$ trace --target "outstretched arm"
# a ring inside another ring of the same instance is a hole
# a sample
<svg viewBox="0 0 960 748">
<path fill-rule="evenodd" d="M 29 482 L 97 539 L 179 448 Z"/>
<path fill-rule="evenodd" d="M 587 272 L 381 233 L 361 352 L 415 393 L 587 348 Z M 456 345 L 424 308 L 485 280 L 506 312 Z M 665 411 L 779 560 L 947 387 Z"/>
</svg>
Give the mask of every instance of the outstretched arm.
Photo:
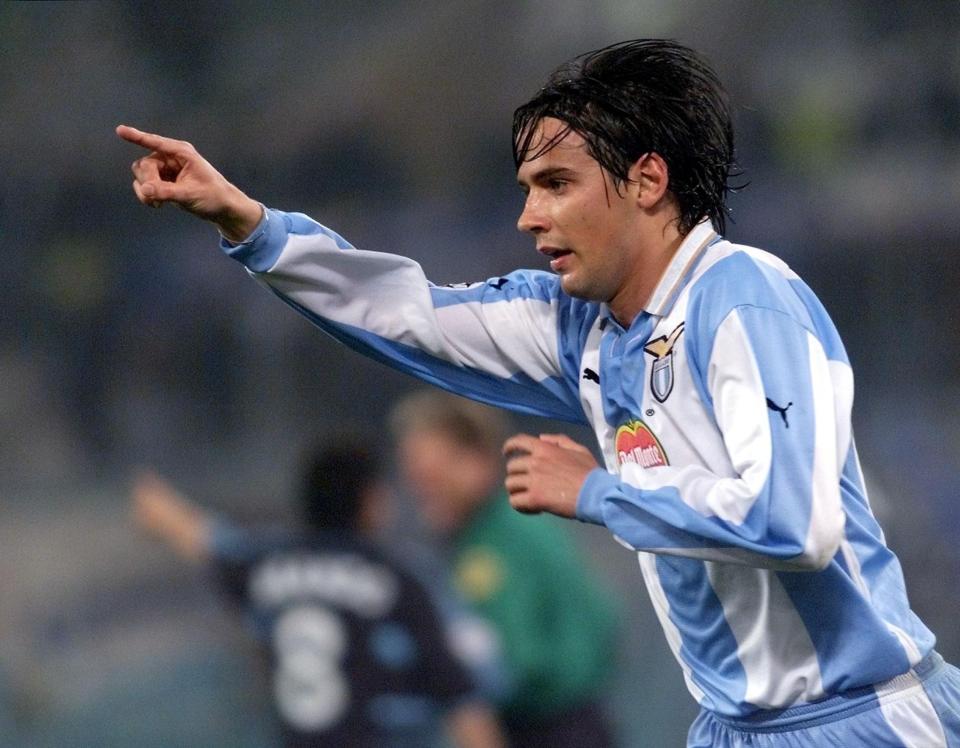
<svg viewBox="0 0 960 748">
<path fill-rule="evenodd" d="M 134 521 L 142 530 L 165 543 L 182 558 L 195 562 L 206 560 L 210 553 L 209 541 L 211 520 L 207 514 L 179 493 L 166 481 L 154 472 L 146 472 L 137 477 L 131 491 Z"/>
<path fill-rule="evenodd" d="M 132 164 L 136 197 L 145 205 L 172 203 L 217 225 L 227 242 L 222 248 L 284 300 L 332 336 L 367 355 L 434 384 L 481 401 L 525 412 L 579 422 L 584 418 L 574 383 L 577 377 L 577 339 L 593 320 L 568 317 L 556 277 L 543 272 L 523 271 L 465 286 L 439 287 L 429 282 L 417 262 L 397 255 L 358 250 L 334 232 L 304 215 L 265 209 L 224 178 L 191 144 L 119 125 L 117 136 L 150 151 Z"/>
<path fill-rule="evenodd" d="M 159 207 L 165 203 L 173 203 L 193 214 L 216 224 L 224 237 L 233 242 L 241 242 L 253 232 L 263 216 L 263 208 L 227 180 L 187 142 L 149 133 L 124 125 L 116 127 L 117 135 L 123 139 L 149 150 L 149 154 L 133 162 L 132 169 L 134 176 L 133 189 L 142 204 Z"/>
</svg>

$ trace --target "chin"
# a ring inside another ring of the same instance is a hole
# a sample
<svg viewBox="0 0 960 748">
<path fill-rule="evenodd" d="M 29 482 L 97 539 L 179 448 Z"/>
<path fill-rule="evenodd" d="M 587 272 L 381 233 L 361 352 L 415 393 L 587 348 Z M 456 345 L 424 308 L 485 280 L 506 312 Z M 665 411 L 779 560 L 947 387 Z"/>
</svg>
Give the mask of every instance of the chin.
<svg viewBox="0 0 960 748">
<path fill-rule="evenodd" d="M 588 301 L 603 301 L 604 297 L 593 289 L 588 285 L 578 282 L 576 278 L 568 274 L 561 276 L 560 282 L 562 290 L 568 295 L 572 297 Z"/>
<path fill-rule="evenodd" d="M 576 279 L 569 274 L 560 275 L 560 284 L 563 291 L 571 296 L 581 298 L 583 297 L 583 291 Z"/>
</svg>

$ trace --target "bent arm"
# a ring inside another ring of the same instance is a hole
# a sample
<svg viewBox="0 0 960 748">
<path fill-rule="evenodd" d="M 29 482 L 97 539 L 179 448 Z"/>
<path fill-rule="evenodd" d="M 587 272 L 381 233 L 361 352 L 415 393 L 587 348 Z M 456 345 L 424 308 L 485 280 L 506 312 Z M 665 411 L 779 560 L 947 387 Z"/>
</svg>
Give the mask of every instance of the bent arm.
<svg viewBox="0 0 960 748">
<path fill-rule="evenodd" d="M 460 287 L 440 287 L 429 282 L 418 263 L 402 256 L 356 249 L 336 233 L 301 214 L 269 210 L 251 237 L 237 246 L 224 241 L 223 248 L 282 299 L 322 329 L 358 351 L 422 379 L 468 397 L 514 410 L 579 422 L 584 418 L 576 391 L 565 382 L 560 340 L 561 295 L 555 277 L 543 272 L 517 271 L 506 277 Z"/>
<path fill-rule="evenodd" d="M 624 464 L 619 477 L 596 469 L 589 474 L 578 499 L 578 518 L 607 526 L 614 534 L 638 550 L 779 569 L 809 571 L 823 569 L 833 558 L 842 539 L 845 521 L 840 492 L 840 474 L 850 443 L 849 414 L 852 397 L 852 376 L 846 363 L 829 362 L 819 339 L 782 312 L 749 307 L 735 309 L 720 324 L 704 367 L 704 389 L 729 458 L 731 473 L 720 475 L 700 465 L 663 466 L 646 469 L 636 464 Z M 786 417 L 774 408 L 787 406 Z"/>
</svg>

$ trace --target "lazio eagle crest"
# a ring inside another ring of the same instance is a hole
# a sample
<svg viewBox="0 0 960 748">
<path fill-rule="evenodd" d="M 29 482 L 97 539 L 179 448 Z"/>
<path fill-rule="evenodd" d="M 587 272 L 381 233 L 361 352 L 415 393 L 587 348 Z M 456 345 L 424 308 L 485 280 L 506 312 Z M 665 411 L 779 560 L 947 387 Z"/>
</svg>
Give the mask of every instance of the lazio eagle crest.
<svg viewBox="0 0 960 748">
<path fill-rule="evenodd" d="M 672 392 L 674 381 L 673 349 L 684 330 L 684 323 L 682 322 L 667 336 L 662 336 L 648 342 L 644 348 L 645 352 L 653 356 L 654 360 L 651 370 L 650 385 L 653 396 L 659 403 L 664 403 Z"/>
</svg>

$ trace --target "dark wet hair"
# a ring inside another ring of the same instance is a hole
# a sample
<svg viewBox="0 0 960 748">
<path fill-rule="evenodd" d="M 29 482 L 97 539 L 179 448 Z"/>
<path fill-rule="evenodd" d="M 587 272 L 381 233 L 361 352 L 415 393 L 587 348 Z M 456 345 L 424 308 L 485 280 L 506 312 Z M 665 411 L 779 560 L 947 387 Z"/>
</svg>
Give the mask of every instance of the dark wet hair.
<svg viewBox="0 0 960 748">
<path fill-rule="evenodd" d="M 302 518 L 310 529 L 356 529 L 363 504 L 365 493 L 381 479 L 381 466 L 364 439 L 354 435 L 338 435 L 337 437 L 321 443 L 308 452 L 303 462 L 299 506 Z"/>
<path fill-rule="evenodd" d="M 513 121 L 514 158 L 516 167 L 549 151 L 572 129 L 585 139 L 589 154 L 613 177 L 617 187 L 627 181 L 630 166 L 645 153 L 656 152 L 665 160 L 669 171 L 669 189 L 679 203 L 679 232 L 685 235 L 701 220 L 708 217 L 721 234 L 725 230 L 727 193 L 731 191 L 728 181 L 735 164 L 733 131 L 726 92 L 710 66 L 694 51 L 674 41 L 649 39 L 621 42 L 577 57 L 556 69 L 544 87 L 528 102 L 516 110 Z M 560 120 L 568 126 L 547 142 L 534 142 L 538 122 L 547 116 Z"/>
</svg>

